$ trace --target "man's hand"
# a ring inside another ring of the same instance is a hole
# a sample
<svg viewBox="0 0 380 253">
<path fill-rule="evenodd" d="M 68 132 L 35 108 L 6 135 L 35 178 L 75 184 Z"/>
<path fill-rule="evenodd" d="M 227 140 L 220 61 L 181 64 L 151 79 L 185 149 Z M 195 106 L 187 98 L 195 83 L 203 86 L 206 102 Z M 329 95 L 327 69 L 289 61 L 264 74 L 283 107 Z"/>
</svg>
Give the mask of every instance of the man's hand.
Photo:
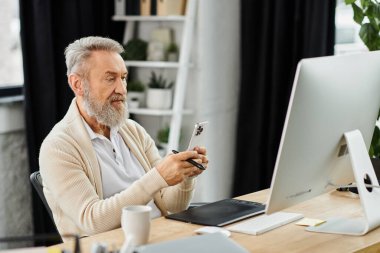
<svg viewBox="0 0 380 253">
<path fill-rule="evenodd" d="M 198 146 L 194 148 L 194 152 L 195 151 L 201 156 L 202 162 L 202 166 L 203 164 L 206 169 L 208 162 L 208 160 L 206 156 L 207 151 L 205 147 L 198 147 Z"/>
<path fill-rule="evenodd" d="M 206 155 L 205 157 L 206 151 L 204 148 L 195 147 L 194 151 L 187 151 L 181 152 L 177 154 L 170 154 L 165 157 L 156 167 L 156 168 L 160 174 L 169 185 L 175 185 L 181 182 L 188 177 L 195 176 L 202 173 L 203 171 L 194 166 L 185 160 L 191 159 L 198 163 L 201 163 L 206 169 L 208 161 Z"/>
</svg>

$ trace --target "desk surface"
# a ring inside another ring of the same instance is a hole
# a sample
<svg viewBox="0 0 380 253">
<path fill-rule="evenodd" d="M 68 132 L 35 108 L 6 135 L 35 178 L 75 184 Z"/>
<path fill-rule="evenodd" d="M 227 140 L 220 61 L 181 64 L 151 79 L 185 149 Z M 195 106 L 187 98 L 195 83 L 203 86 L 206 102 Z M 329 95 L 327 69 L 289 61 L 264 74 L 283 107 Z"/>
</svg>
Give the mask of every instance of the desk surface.
<svg viewBox="0 0 380 253">
<path fill-rule="evenodd" d="M 232 233 L 231 238 L 247 249 L 251 252 L 357 252 L 379 252 L 380 248 L 380 228 L 370 232 L 364 236 L 354 236 L 314 233 L 305 231 L 303 227 L 292 223 L 260 235 L 256 236 L 239 233 Z M 329 217 L 340 216 L 351 217 L 361 215 L 361 209 L 360 202 L 357 195 L 349 193 L 333 191 L 287 209 L 286 211 L 303 213 L 305 217 L 314 218 L 325 219 Z M 152 220 L 151 226 L 151 232 L 149 243 L 161 242 L 185 237 L 194 235 L 194 230 L 202 226 L 166 219 L 162 217 Z M 110 231 L 81 239 L 81 248 L 83 253 L 89 253 L 94 242 L 104 242 L 117 248 L 120 248 L 124 240 L 123 232 L 120 228 Z M 239 197 L 238 199 L 250 200 L 265 203 L 268 195 L 268 189 Z M 57 245 L 64 249 L 71 249 L 73 244 L 70 242 Z"/>
</svg>

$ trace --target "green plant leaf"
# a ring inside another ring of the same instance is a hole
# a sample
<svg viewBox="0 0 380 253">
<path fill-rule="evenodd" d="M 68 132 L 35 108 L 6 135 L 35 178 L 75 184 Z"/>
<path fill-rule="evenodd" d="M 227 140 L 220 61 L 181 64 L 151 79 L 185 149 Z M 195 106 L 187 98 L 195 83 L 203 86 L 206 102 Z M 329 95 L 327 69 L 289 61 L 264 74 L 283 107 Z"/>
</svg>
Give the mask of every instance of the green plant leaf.
<svg viewBox="0 0 380 253">
<path fill-rule="evenodd" d="M 127 82 L 127 91 L 130 92 L 143 92 L 145 90 L 145 86 L 144 85 L 141 81 L 137 80 L 132 80 Z"/>
<path fill-rule="evenodd" d="M 159 130 L 157 134 L 157 138 L 160 143 L 168 143 L 169 135 L 170 131 L 170 127 L 168 126 L 165 127 Z"/>
<path fill-rule="evenodd" d="M 167 52 L 177 53 L 178 52 L 178 48 L 176 44 L 174 42 L 170 43 L 170 44 L 167 49 Z"/>
<path fill-rule="evenodd" d="M 371 25 L 378 34 L 379 31 L 379 27 L 378 23 L 375 18 L 369 18 L 370 23 Z"/>
<path fill-rule="evenodd" d="M 345 0 L 345 4 L 348 5 L 353 3 L 357 0 Z"/>
<path fill-rule="evenodd" d="M 147 44 L 147 42 L 143 40 L 139 39 L 131 39 L 123 46 L 125 51 L 121 54 L 124 60 L 146 60 Z"/>
<path fill-rule="evenodd" d="M 170 82 L 167 86 L 167 82 L 168 82 L 161 74 L 157 76 L 154 71 L 152 71 L 150 80 L 148 84 L 148 85 L 150 88 L 163 89 L 169 89 L 172 85 Z"/>
<path fill-rule="evenodd" d="M 380 156 L 380 130 L 378 126 L 375 126 L 374 132 L 373 135 L 371 142 L 369 153 L 370 157 L 375 157 L 379 158 Z"/>
<path fill-rule="evenodd" d="M 377 145 L 373 145 L 373 154 L 372 158 L 373 157 L 379 158 L 380 156 L 380 146 L 379 144 Z"/>
<path fill-rule="evenodd" d="M 376 22 L 376 24 L 379 28 L 380 26 L 380 3 L 374 3 L 373 12 L 373 17 Z"/>
<path fill-rule="evenodd" d="M 369 154 L 370 158 L 374 158 L 375 157 L 374 154 L 374 150 L 372 144 L 369 149 Z"/>
<path fill-rule="evenodd" d="M 377 42 L 379 35 L 375 28 L 369 23 L 366 23 L 361 26 L 359 33 L 359 35 L 360 37 L 364 43 L 368 48 L 371 51 L 377 50 L 378 44 Z"/>
<path fill-rule="evenodd" d="M 173 87 L 174 83 L 173 81 L 169 83 L 166 88 L 169 89 L 171 89 Z"/>
<path fill-rule="evenodd" d="M 352 7 L 354 14 L 354 18 L 353 16 L 354 21 L 360 25 L 361 25 L 364 18 L 364 15 L 363 10 L 354 3 L 353 2 Z"/>
<path fill-rule="evenodd" d="M 367 7 L 368 8 L 365 8 L 364 14 L 369 18 L 375 18 L 379 19 L 380 9 L 379 3 L 374 2 L 370 1 Z"/>
<path fill-rule="evenodd" d="M 369 6 L 372 1 L 373 0 L 360 0 L 361 6 L 364 11 L 368 6 Z"/>
</svg>

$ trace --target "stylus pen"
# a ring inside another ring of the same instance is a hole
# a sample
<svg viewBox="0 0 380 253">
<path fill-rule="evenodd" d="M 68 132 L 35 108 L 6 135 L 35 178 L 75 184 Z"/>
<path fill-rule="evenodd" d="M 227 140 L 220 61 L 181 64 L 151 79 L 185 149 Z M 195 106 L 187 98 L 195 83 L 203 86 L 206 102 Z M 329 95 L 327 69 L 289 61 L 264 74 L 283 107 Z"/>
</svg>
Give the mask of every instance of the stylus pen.
<svg viewBox="0 0 380 253">
<path fill-rule="evenodd" d="M 198 163 L 191 159 L 187 159 L 186 161 L 195 166 L 199 169 L 201 170 L 205 170 L 204 166 L 203 165 Z M 179 153 L 179 151 L 173 150 L 171 151 L 175 154 Z"/>
</svg>

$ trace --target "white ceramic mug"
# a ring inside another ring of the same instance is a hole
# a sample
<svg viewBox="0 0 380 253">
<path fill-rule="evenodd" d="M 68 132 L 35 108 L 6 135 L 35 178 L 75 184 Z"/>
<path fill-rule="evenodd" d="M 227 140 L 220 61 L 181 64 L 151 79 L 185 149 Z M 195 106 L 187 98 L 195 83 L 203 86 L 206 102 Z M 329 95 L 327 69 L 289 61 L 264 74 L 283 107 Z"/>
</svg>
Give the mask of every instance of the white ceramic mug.
<svg viewBox="0 0 380 253">
<path fill-rule="evenodd" d="M 142 205 L 130 205 L 132 206 L 127 206 L 122 209 L 121 225 L 125 236 L 125 240 L 131 242 L 135 246 L 146 244 L 148 241 L 150 233 L 150 213 L 152 209 L 150 206 Z"/>
</svg>

